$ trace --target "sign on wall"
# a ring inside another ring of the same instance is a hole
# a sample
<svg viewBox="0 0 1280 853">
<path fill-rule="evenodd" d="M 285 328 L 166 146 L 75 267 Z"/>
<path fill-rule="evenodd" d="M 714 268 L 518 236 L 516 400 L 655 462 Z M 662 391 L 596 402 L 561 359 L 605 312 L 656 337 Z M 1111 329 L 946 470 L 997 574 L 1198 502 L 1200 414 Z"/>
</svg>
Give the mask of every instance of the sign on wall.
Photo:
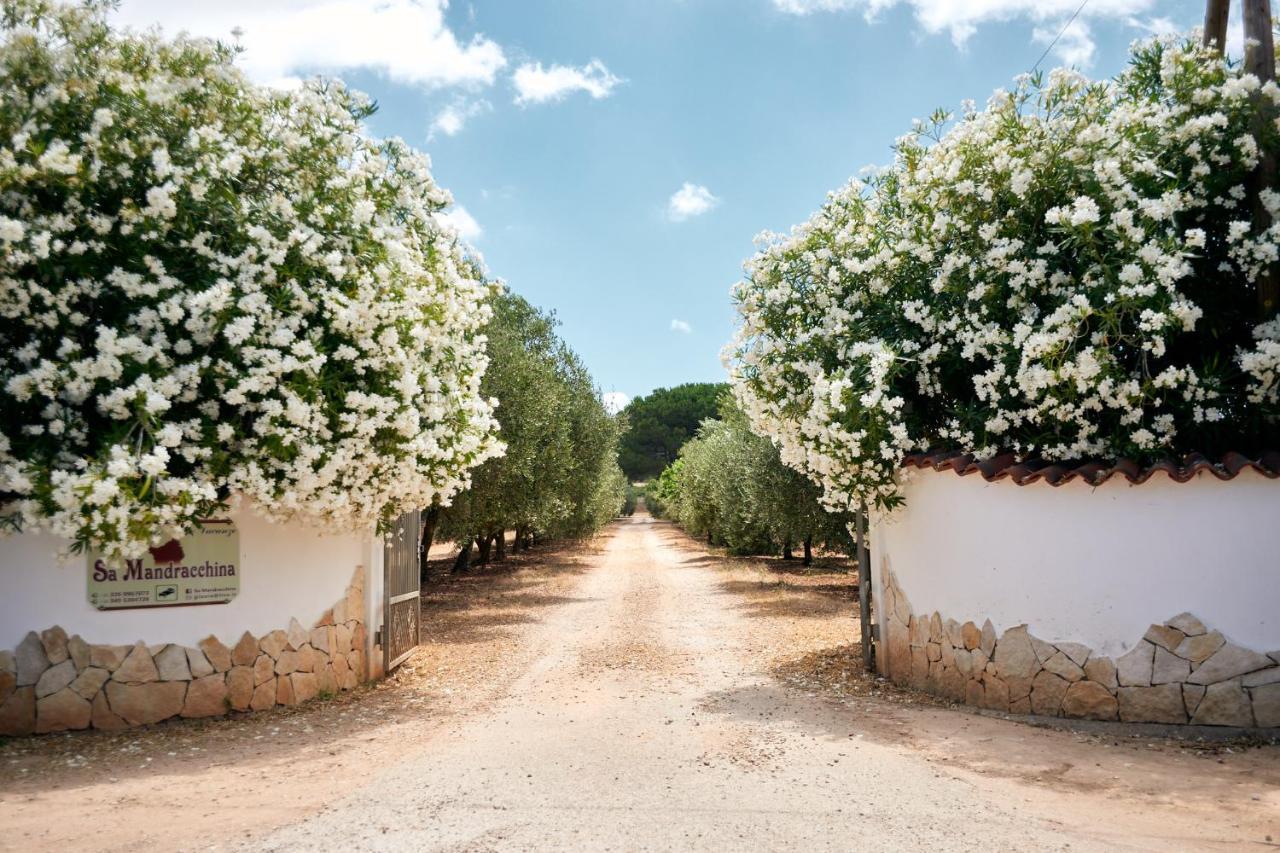
<svg viewBox="0 0 1280 853">
<path fill-rule="evenodd" d="M 127 608 L 227 603 L 238 595 L 241 569 L 238 531 L 230 520 L 212 519 L 203 522 L 203 527 L 187 536 L 150 549 L 148 553 L 139 558 L 106 560 L 100 553 L 90 552 L 88 559 L 88 599 L 90 604 L 101 610 Z"/>
</svg>

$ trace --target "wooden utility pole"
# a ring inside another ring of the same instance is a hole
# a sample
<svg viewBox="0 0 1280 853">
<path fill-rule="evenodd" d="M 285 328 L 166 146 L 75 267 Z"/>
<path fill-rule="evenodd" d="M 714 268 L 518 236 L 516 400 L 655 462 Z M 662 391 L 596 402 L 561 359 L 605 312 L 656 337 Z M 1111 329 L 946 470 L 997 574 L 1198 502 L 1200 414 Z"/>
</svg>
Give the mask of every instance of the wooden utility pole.
<svg viewBox="0 0 1280 853">
<path fill-rule="evenodd" d="M 1275 54 L 1273 40 L 1273 24 L 1269 0 L 1243 0 L 1245 51 L 1244 69 L 1248 73 L 1254 74 L 1264 83 L 1275 78 Z"/>
<path fill-rule="evenodd" d="M 1206 7 L 1203 44 L 1207 47 L 1214 47 L 1219 54 L 1225 52 L 1226 37 L 1230 4 L 1230 0 L 1208 0 Z"/>
<path fill-rule="evenodd" d="M 1244 71 L 1255 76 L 1264 84 L 1275 79 L 1275 54 L 1270 0 L 1243 0 L 1245 48 Z M 1274 153 L 1264 148 L 1251 180 L 1250 193 L 1255 228 L 1262 229 L 1270 226 L 1271 218 L 1261 199 L 1261 190 L 1275 189 L 1277 173 Z M 1259 319 L 1267 320 L 1280 309 L 1280 273 L 1274 263 L 1259 275 L 1257 281 L 1257 304 Z M 1268 98 L 1258 93 L 1255 98 L 1254 134 L 1260 145 L 1270 132 L 1269 127 L 1274 119 L 1274 110 Z"/>
</svg>

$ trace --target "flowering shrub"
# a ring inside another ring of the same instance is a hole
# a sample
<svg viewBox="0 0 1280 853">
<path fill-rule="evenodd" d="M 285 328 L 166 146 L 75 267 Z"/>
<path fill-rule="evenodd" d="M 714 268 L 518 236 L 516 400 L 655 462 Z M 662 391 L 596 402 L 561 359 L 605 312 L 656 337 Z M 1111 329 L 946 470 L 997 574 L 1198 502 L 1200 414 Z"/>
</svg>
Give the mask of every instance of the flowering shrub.
<svg viewBox="0 0 1280 853">
<path fill-rule="evenodd" d="M 105 22 L 102 6 L 8 0 L 0 49 L 0 499 L 14 524 L 45 529 L 114 555 L 130 555 L 186 531 L 234 495 L 244 495 L 273 520 L 300 516 L 341 529 L 365 526 L 450 496 L 466 485 L 468 469 L 499 452 L 490 405 L 479 393 L 489 290 L 435 215 L 451 202 L 430 176 L 428 160 L 397 140 L 373 141 L 360 123 L 372 111 L 365 98 L 329 81 L 286 93 L 255 87 L 233 66 L 234 50 L 205 41 L 114 33 Z"/>
<path fill-rule="evenodd" d="M 968 106 L 954 125 L 941 113 L 897 142 L 893 167 L 831 194 L 818 212 L 789 236 L 768 235 L 734 292 L 741 325 L 726 354 L 738 398 L 757 429 L 779 441 L 784 460 L 823 484 L 829 505 L 851 510 L 863 501 L 886 507 L 897 503 L 896 471 L 905 452 L 950 447 L 987 457 L 1004 450 L 1053 460 L 1130 456 L 1147 461 L 1170 453 L 1252 451 L 1275 445 L 1280 392 L 1280 321 L 1260 322 L 1254 280 L 1277 257 L 1280 227 L 1252 221 L 1247 189 L 1260 152 L 1279 148 L 1275 121 L 1254 121 L 1280 101 L 1280 88 L 1260 82 L 1192 42 L 1166 38 L 1135 46 L 1130 68 L 1112 82 L 1091 82 L 1070 71 L 1020 79 L 1012 92 L 996 92 L 984 111 Z M 1266 186 L 1259 197 L 1275 222 L 1280 194 Z"/>
</svg>

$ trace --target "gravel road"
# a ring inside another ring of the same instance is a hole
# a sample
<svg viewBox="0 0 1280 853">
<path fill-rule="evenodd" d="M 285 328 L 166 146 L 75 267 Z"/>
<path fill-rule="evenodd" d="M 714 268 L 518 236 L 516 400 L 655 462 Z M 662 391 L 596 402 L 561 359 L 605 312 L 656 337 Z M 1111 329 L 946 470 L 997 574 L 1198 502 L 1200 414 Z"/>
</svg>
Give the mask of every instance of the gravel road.
<svg viewBox="0 0 1280 853">
<path fill-rule="evenodd" d="M 573 593 L 547 611 L 529 639 L 540 651 L 501 699 L 443 731 L 407 761 L 380 769 L 363 786 L 310 817 L 252 842 L 247 850 L 663 850 L 994 849 L 1003 850 L 1226 849 L 1245 839 L 1214 833 L 1242 831 L 1233 817 L 1208 830 L 1197 818 L 1144 820 L 1142 802 L 1096 795 L 1073 784 L 1055 790 L 1020 779 L 944 770 L 930 753 L 869 735 L 830 701 L 781 687 L 764 672 L 754 626 L 740 608 L 727 606 L 724 588 L 707 556 L 672 529 L 641 515 L 619 525 L 593 567 L 582 574 Z M 969 715 L 938 711 L 957 732 Z"/>
</svg>

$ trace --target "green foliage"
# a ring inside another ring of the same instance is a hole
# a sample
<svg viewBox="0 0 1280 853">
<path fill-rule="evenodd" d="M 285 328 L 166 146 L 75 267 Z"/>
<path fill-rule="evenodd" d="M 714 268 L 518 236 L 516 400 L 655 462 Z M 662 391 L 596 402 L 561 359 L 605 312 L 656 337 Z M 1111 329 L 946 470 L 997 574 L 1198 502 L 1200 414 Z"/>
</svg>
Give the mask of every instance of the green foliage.
<svg viewBox="0 0 1280 853">
<path fill-rule="evenodd" d="M 570 459 L 559 472 L 566 511 L 559 518 L 549 519 L 542 530 L 551 536 L 576 538 L 590 536 L 619 514 L 623 505 L 627 481 L 616 459 L 621 426 L 619 420 L 605 409 L 589 373 L 576 355 L 561 344 L 560 351 L 565 368 L 563 374 L 565 403 L 561 411 L 569 432 Z"/>
<path fill-rule="evenodd" d="M 623 504 L 626 482 L 616 459 L 620 422 L 605 410 L 590 375 L 578 357 L 555 334 L 555 317 L 536 308 L 517 295 L 504 293 L 492 299 L 494 318 L 488 329 L 487 354 L 491 364 L 480 385 L 483 396 L 497 399 L 500 434 L 507 446 L 506 454 L 475 469 L 471 487 L 441 513 L 439 536 L 463 543 L 513 529 L 555 538 L 588 537 L 617 515 Z"/>
<path fill-rule="evenodd" d="M 651 515 L 657 518 L 667 518 L 676 519 L 678 515 L 678 507 L 680 483 L 679 478 L 684 464 L 682 459 L 677 458 L 674 462 L 662 471 L 659 477 L 646 482 L 644 486 L 644 495 L 646 506 Z"/>
<path fill-rule="evenodd" d="M 783 463 L 773 442 L 751 432 L 746 417 L 728 401 L 722 407 L 722 420 L 706 419 L 695 435 L 680 451 L 679 459 L 647 487 L 646 501 L 653 514 L 677 520 L 690 534 L 724 545 L 738 554 L 776 553 L 807 541 L 849 552 L 848 516 L 827 512 L 820 503 L 820 488 Z"/>
<path fill-rule="evenodd" d="M 737 407 L 725 409 L 725 420 L 732 428 L 735 441 L 742 448 L 739 452 L 745 460 L 744 483 L 746 502 L 755 525 L 766 533 L 771 542 L 785 547 L 787 543 L 799 544 L 809 540 L 846 553 L 851 553 L 852 545 L 849 536 L 849 527 L 853 520 L 850 514 L 829 512 L 821 503 L 821 488 L 793 468 L 782 463 L 778 449 L 771 440 L 753 433 L 744 414 Z"/>
<path fill-rule="evenodd" d="M 619 462 L 630 481 L 641 481 L 655 477 L 675 459 L 680 449 L 696 432 L 703 420 L 717 416 L 718 400 L 727 386 L 722 383 L 687 383 L 669 389 L 659 388 L 648 395 L 635 398 L 622 412 L 627 427 L 619 445 Z"/>
<path fill-rule="evenodd" d="M 632 516 L 637 509 L 640 497 L 643 495 L 643 487 L 630 483 L 625 483 L 624 501 L 621 514 L 628 517 Z"/>
</svg>

